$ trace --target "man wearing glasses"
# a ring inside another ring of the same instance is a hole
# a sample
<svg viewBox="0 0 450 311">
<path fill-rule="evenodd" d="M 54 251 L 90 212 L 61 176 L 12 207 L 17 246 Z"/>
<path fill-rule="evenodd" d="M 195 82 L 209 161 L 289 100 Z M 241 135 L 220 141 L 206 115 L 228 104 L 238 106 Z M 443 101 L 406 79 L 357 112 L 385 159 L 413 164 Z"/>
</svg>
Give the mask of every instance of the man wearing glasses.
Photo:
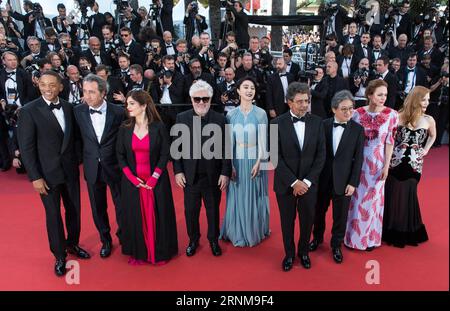
<svg viewBox="0 0 450 311">
<path fill-rule="evenodd" d="M 175 126 L 177 130 L 172 129 L 171 135 L 175 136 L 172 146 L 177 146 L 177 150 L 171 151 L 176 183 L 179 187 L 184 189 L 184 201 L 186 226 L 190 241 L 185 254 L 190 257 L 194 255 L 199 245 L 200 233 L 199 218 L 202 199 L 205 206 L 208 225 L 208 231 L 207 235 L 213 256 L 221 256 L 221 249 L 218 243 L 219 231 L 219 209 L 221 197 L 221 192 L 226 190 L 231 172 L 231 160 L 225 157 L 225 129 L 226 121 L 224 115 L 210 109 L 213 92 L 212 86 L 202 80 L 198 80 L 190 87 L 189 94 L 194 108 L 177 115 Z M 220 133 L 207 131 L 202 135 L 203 130 L 206 126 L 220 129 Z M 202 148 L 205 142 L 211 147 L 205 147 L 205 151 L 210 152 L 211 158 Z"/>
<path fill-rule="evenodd" d="M 138 64 L 144 67 L 145 59 L 145 53 L 141 45 L 134 40 L 131 29 L 127 27 L 122 27 L 120 30 L 120 35 L 123 42 L 121 46 L 122 51 L 128 55 L 130 59 L 131 64 Z"/>
<path fill-rule="evenodd" d="M 333 260 L 337 263 L 341 263 L 343 260 L 341 245 L 345 235 L 348 211 L 351 197 L 359 183 L 361 169 L 363 161 L 364 131 L 363 127 L 351 119 L 353 114 L 354 104 L 354 100 L 352 94 L 346 90 L 342 90 L 334 95 L 331 104 L 334 117 L 327 119 L 323 121 L 325 133 L 326 147 L 326 157 L 325 164 L 319 179 L 319 185 L 318 198 L 315 210 L 315 217 L 313 233 L 313 239 L 309 245 L 309 250 L 314 251 L 322 243 L 324 238 L 326 213 L 331 200 L 333 203 L 333 223 L 331 231 L 331 244 Z"/>
</svg>

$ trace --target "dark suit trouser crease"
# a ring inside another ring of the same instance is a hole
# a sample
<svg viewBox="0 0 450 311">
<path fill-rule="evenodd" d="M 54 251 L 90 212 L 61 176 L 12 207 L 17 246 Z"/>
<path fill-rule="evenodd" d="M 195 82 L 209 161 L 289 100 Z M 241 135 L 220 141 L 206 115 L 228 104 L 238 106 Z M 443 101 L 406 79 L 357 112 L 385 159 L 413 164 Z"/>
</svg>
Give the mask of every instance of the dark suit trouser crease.
<svg viewBox="0 0 450 311">
<path fill-rule="evenodd" d="M 80 185 L 78 180 L 76 181 L 69 181 L 65 184 L 53 185 L 49 185 L 48 195 L 42 195 L 40 196 L 45 208 L 46 216 L 46 224 L 51 253 L 57 258 L 65 258 L 66 256 L 65 250 L 67 246 L 74 246 L 79 244 L 80 230 L 81 223 L 80 218 Z M 67 232 L 67 239 L 66 241 L 63 221 L 61 215 L 61 197 L 63 202 L 65 210 L 65 221 Z"/>
<path fill-rule="evenodd" d="M 190 241 L 195 242 L 199 240 L 200 236 L 200 231 L 199 218 L 202 199 L 205 206 L 208 225 L 208 230 L 207 237 L 209 241 L 217 241 L 219 236 L 219 208 L 221 197 L 221 193 L 220 188 L 216 185 L 210 185 L 207 176 L 202 176 L 197 179 L 193 185 L 186 185 L 184 192 L 185 215 L 187 231 Z"/>
<path fill-rule="evenodd" d="M 314 209 L 316 201 L 317 192 L 314 188 L 310 188 L 306 194 L 296 197 L 292 194 L 278 194 L 276 195 L 280 213 L 282 231 L 283 241 L 286 257 L 295 257 L 294 233 L 297 210 L 299 214 L 300 234 L 300 238 L 298 244 L 298 255 L 307 255 L 309 242 L 314 219 Z"/>
<path fill-rule="evenodd" d="M 120 183 L 106 182 L 101 164 L 99 163 L 96 183 L 94 184 L 87 183 L 87 185 L 92 212 L 95 225 L 99 233 L 102 243 L 108 242 L 112 242 L 112 238 L 110 234 L 110 225 L 107 210 L 107 187 L 109 187 L 115 207 L 116 219 L 118 226 L 117 234 L 120 240 L 121 223 L 122 215 L 120 206 Z"/>
<path fill-rule="evenodd" d="M 323 242 L 324 234 L 326 225 L 325 220 L 327 211 L 331 201 L 333 204 L 333 223 L 331 231 L 332 235 L 330 244 L 333 249 L 341 246 L 345 235 L 348 212 L 351 196 L 339 195 L 330 189 L 332 185 L 328 191 L 319 191 L 315 213 L 314 227 L 313 234 L 314 238 L 320 242 Z"/>
</svg>

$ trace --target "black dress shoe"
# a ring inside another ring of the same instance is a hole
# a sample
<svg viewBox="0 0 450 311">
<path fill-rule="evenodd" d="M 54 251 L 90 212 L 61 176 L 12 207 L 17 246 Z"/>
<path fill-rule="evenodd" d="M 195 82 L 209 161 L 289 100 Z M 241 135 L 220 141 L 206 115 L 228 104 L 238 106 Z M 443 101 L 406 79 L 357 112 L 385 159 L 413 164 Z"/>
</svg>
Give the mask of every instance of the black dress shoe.
<svg viewBox="0 0 450 311">
<path fill-rule="evenodd" d="M 220 256 L 222 253 L 222 251 L 218 243 L 219 242 L 210 242 L 210 245 L 212 253 L 215 256 Z"/>
<path fill-rule="evenodd" d="M 65 275 L 66 271 L 66 263 L 65 259 L 57 259 L 55 263 L 54 271 L 57 276 L 61 276 Z"/>
<path fill-rule="evenodd" d="M 104 242 L 100 251 L 100 257 L 105 258 L 109 257 L 111 254 L 112 246 L 111 242 Z"/>
<path fill-rule="evenodd" d="M 313 239 L 309 244 L 309 250 L 311 251 L 315 251 L 322 242 L 316 239 Z"/>
<path fill-rule="evenodd" d="M 188 257 L 193 256 L 196 252 L 196 250 L 198 246 L 198 242 L 190 242 L 187 248 L 186 249 L 186 254 Z"/>
<path fill-rule="evenodd" d="M 90 257 L 89 253 L 77 245 L 74 246 L 68 247 L 67 248 L 67 252 L 70 254 L 72 254 L 79 258 L 84 259 L 89 259 Z"/>
<path fill-rule="evenodd" d="M 334 261 L 337 263 L 342 263 L 343 259 L 343 255 L 341 250 L 340 247 L 337 247 L 332 249 L 333 257 Z"/>
<path fill-rule="evenodd" d="M 286 272 L 291 270 L 293 266 L 294 260 L 295 259 L 291 257 L 287 257 L 283 259 L 282 266 L 283 271 L 285 271 Z"/>
<path fill-rule="evenodd" d="M 302 266 L 306 269 L 310 269 L 311 267 L 311 263 L 310 259 L 308 255 L 304 255 L 300 256 L 300 261 Z"/>
</svg>

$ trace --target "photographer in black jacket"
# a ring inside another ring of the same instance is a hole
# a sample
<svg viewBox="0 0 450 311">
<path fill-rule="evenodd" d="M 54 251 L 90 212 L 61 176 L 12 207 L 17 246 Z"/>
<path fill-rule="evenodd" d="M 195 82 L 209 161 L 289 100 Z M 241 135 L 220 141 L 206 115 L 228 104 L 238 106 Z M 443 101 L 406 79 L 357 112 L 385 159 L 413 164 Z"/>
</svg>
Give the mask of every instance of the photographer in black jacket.
<svg viewBox="0 0 450 311">
<path fill-rule="evenodd" d="M 236 35 L 236 41 L 240 49 L 249 49 L 249 44 L 248 23 L 248 18 L 247 14 L 243 10 L 243 5 L 240 1 L 236 1 L 232 2 L 231 1 L 227 1 L 228 6 L 226 7 L 233 13 L 235 21 L 234 28 Z"/>
</svg>

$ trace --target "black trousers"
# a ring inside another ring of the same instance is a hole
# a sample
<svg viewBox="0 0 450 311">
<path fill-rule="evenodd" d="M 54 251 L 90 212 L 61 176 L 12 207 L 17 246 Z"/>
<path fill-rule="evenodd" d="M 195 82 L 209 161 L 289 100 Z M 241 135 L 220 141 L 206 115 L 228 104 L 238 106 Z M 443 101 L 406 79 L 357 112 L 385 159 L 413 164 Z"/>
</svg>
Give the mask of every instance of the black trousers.
<svg viewBox="0 0 450 311">
<path fill-rule="evenodd" d="M 208 226 L 207 238 L 211 242 L 217 241 L 219 236 L 219 223 L 220 213 L 219 209 L 221 197 L 221 193 L 220 189 L 217 185 L 210 185 L 207 176 L 203 175 L 198 178 L 192 185 L 186 185 L 184 192 L 185 217 L 186 221 L 187 232 L 191 242 L 195 242 L 199 240 L 200 236 L 200 231 L 199 218 L 202 199 L 206 210 Z"/>
<path fill-rule="evenodd" d="M 317 189 L 313 184 L 308 191 L 308 192 L 301 196 L 294 196 L 292 193 L 288 194 L 276 194 L 277 200 L 280 213 L 283 241 L 286 257 L 295 257 L 294 231 L 295 227 L 295 222 L 297 211 L 299 215 L 300 235 L 298 243 L 298 256 L 307 255 L 309 250 L 308 246 L 309 244 L 314 218 L 314 209 L 317 197 Z"/>
<path fill-rule="evenodd" d="M 319 190 L 317 202 L 315 210 L 315 216 L 313 233 L 313 237 L 320 242 L 323 242 L 324 235 L 326 224 L 326 214 L 331 200 L 333 204 L 333 223 L 331 233 L 332 233 L 331 242 L 331 247 L 334 248 L 340 247 L 343 241 L 345 235 L 348 212 L 351 196 L 339 195 L 336 194 L 331 184 L 328 188 L 324 188 Z"/>
<path fill-rule="evenodd" d="M 106 181 L 101 164 L 99 162 L 97 176 L 97 180 L 95 184 L 87 183 L 88 190 L 91 208 L 95 225 L 99 233 L 102 243 L 108 242 L 112 242 L 112 238 L 110 232 L 111 231 L 107 209 L 107 187 L 109 187 L 115 207 L 116 219 L 118 226 L 117 236 L 118 236 L 120 242 L 120 237 L 122 225 L 122 218 L 123 218 L 120 201 L 121 198 L 120 193 L 120 182 L 116 182 Z"/>
<path fill-rule="evenodd" d="M 80 213 L 80 186 L 79 179 L 75 181 L 69 181 L 64 184 L 54 185 L 49 185 L 48 195 L 42 195 L 40 196 L 44 206 L 46 215 L 46 224 L 48 237 L 51 251 L 55 257 L 61 259 L 66 257 L 66 247 L 70 246 L 74 246 L 79 244 L 81 222 Z M 65 221 L 67 233 L 67 239 L 65 238 L 65 234 L 63 222 L 60 209 L 61 205 L 61 198 L 63 202 L 65 210 Z"/>
</svg>

